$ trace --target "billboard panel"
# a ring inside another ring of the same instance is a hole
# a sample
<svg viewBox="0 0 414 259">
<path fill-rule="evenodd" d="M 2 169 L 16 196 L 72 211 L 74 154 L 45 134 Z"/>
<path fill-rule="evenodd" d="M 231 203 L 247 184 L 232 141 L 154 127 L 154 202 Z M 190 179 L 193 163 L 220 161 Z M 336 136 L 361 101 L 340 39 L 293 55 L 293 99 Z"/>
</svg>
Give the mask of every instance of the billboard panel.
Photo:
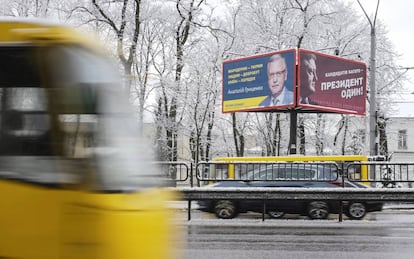
<svg viewBox="0 0 414 259">
<path fill-rule="evenodd" d="M 298 89 L 297 106 L 309 110 L 317 110 L 361 115 L 365 115 L 366 109 L 366 66 L 364 63 L 347 59 L 306 50 L 299 49 Z"/>
<path fill-rule="evenodd" d="M 223 112 L 250 111 L 268 111 L 295 107 L 296 103 L 295 93 L 296 55 L 296 49 L 282 51 L 269 53 L 257 56 L 253 56 L 245 58 L 227 61 L 223 63 L 223 95 L 222 108 Z"/>
</svg>

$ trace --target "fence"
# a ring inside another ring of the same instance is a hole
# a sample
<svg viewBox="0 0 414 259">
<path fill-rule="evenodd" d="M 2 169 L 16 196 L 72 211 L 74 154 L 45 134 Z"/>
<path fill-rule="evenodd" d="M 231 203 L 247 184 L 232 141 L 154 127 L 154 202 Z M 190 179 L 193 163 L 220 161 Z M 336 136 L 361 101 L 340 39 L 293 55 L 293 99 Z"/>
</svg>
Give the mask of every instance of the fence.
<svg viewBox="0 0 414 259">
<path fill-rule="evenodd" d="M 373 187 L 397 188 L 404 187 L 412 188 L 414 181 L 414 163 L 404 163 L 382 162 L 360 162 L 356 163 L 352 163 L 348 164 L 346 169 L 347 175 L 346 177 L 349 181 L 369 183 Z M 364 167 L 367 169 L 368 173 L 364 178 L 361 174 L 361 171 L 363 171 Z"/>
<path fill-rule="evenodd" d="M 218 199 L 245 200 L 262 200 L 264 205 L 268 200 L 334 200 L 340 203 L 347 200 L 368 201 L 393 201 L 414 202 L 414 189 L 404 188 L 402 187 L 412 187 L 414 180 L 414 163 L 370 162 L 345 162 L 341 163 L 327 162 L 279 162 L 275 163 L 267 162 L 201 162 L 196 164 L 181 162 L 157 162 L 166 176 L 174 181 L 175 190 L 179 191 L 184 199 L 188 201 L 188 220 L 191 220 L 191 201 L 195 200 Z M 230 187 L 222 188 L 196 188 L 217 181 L 309 181 L 341 183 L 343 187 L 347 187 L 346 182 L 358 182 L 363 184 L 381 188 L 285 188 L 281 187 L 275 188 L 234 188 Z M 262 218 L 264 221 L 265 207 L 263 206 Z M 340 212 L 338 221 L 342 221 L 342 212 Z M 197 187 L 193 188 L 196 181 Z"/>
<path fill-rule="evenodd" d="M 156 162 L 162 173 L 165 176 L 173 182 L 172 186 L 200 186 L 219 181 L 322 181 L 333 182 L 346 181 L 363 183 L 372 187 L 381 187 L 393 188 L 404 187 L 409 188 L 414 187 L 414 163 L 372 162 L 346 162 L 342 163 L 326 162 L 279 162 L 275 163 L 269 162 L 200 162 L 196 164 L 185 162 Z"/>
</svg>

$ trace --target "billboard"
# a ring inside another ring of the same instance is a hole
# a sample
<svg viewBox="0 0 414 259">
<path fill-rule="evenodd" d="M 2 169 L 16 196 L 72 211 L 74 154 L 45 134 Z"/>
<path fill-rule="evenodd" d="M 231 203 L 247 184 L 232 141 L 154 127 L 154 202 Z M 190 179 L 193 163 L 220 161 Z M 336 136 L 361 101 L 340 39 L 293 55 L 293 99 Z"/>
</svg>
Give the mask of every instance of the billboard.
<svg viewBox="0 0 414 259">
<path fill-rule="evenodd" d="M 307 50 L 299 49 L 298 58 L 299 62 L 298 67 L 298 84 L 297 107 L 308 110 L 323 111 L 352 114 L 365 115 L 366 111 L 366 66 L 364 63 L 311 51 Z"/>
<path fill-rule="evenodd" d="M 268 111 L 292 108 L 296 106 L 296 88 L 294 87 L 296 84 L 296 49 L 292 49 L 282 51 L 269 53 L 261 55 L 227 61 L 223 63 L 223 93 L 222 108 L 223 112 L 252 111 Z"/>
</svg>

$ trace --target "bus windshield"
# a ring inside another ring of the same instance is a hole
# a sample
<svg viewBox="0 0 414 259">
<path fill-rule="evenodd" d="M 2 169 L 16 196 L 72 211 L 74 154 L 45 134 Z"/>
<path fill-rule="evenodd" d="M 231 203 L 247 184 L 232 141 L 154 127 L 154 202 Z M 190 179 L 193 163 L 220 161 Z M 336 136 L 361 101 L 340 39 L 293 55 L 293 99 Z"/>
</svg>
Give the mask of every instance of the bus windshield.
<svg viewBox="0 0 414 259">
<path fill-rule="evenodd" d="M 23 45 L 4 48 L 0 48 L 1 71 L 6 71 L 0 80 L 1 113 L 0 130 L 0 176 L 44 184 L 66 184 L 88 186 L 91 190 L 108 191 L 133 191 L 148 187 L 160 186 L 161 182 L 153 166 L 149 164 L 151 155 L 143 140 L 139 138 L 137 120 L 133 115 L 129 102 L 116 67 L 108 60 L 90 50 L 74 45 L 64 45 L 41 47 Z"/>
</svg>

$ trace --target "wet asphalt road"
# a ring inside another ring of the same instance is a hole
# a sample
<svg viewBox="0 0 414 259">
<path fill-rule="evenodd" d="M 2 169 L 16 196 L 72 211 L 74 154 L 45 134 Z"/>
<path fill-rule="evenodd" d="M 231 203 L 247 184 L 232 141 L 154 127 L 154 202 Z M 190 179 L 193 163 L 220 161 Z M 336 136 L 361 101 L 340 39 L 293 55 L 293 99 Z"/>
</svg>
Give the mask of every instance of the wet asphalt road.
<svg viewBox="0 0 414 259">
<path fill-rule="evenodd" d="M 259 259 L 274 258 L 333 258 L 337 259 L 348 258 L 395 258 L 402 259 L 414 258 L 414 210 L 386 210 L 382 212 L 368 214 L 364 220 L 358 221 L 345 220 L 339 223 L 337 216 L 333 216 L 328 220 L 309 220 L 304 217 L 292 216 L 288 219 L 277 220 L 269 219 L 262 221 L 260 214 L 246 214 L 239 218 L 231 220 L 220 220 L 209 214 L 198 212 L 192 214 L 192 221 L 181 220 L 181 225 L 186 233 L 186 248 L 182 250 L 183 257 L 200 259 L 207 258 L 234 259 L 253 258 Z M 184 211 L 182 215 L 186 219 Z"/>
</svg>

